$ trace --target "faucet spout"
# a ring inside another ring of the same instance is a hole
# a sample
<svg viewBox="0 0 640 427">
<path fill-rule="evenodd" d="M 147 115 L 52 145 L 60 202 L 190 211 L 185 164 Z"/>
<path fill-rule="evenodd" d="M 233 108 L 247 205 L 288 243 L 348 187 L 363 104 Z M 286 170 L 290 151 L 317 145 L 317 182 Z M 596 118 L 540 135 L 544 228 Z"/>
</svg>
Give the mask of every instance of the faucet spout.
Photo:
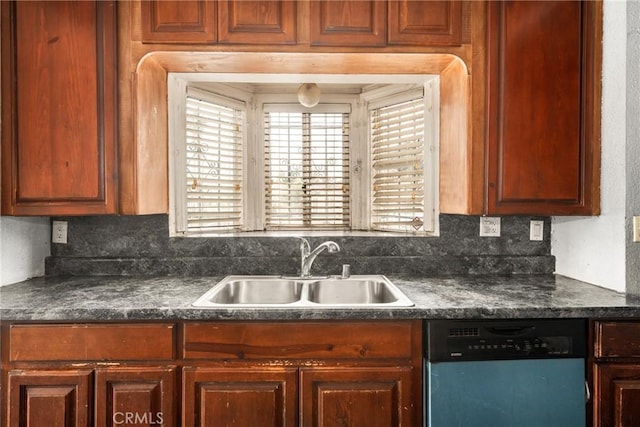
<svg viewBox="0 0 640 427">
<path fill-rule="evenodd" d="M 314 261 L 319 254 L 326 249 L 330 253 L 336 253 L 340 251 L 339 245 L 333 241 L 327 241 L 320 244 L 312 251 L 309 243 L 305 238 L 300 238 L 301 240 L 300 248 L 301 252 L 301 270 L 300 275 L 302 278 L 306 278 L 310 277 L 310 270 Z"/>
</svg>

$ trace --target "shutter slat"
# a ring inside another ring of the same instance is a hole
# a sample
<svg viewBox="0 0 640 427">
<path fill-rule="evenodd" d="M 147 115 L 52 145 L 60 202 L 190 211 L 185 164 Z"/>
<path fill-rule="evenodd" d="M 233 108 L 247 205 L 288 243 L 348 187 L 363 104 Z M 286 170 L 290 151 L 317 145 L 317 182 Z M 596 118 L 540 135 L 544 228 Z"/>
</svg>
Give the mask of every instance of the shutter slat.
<svg viewBox="0 0 640 427">
<path fill-rule="evenodd" d="M 423 175 L 424 163 L 424 100 L 420 98 L 375 109 L 370 112 L 372 147 L 372 176 L 373 194 L 371 220 L 374 229 L 385 231 L 416 231 L 415 225 L 421 226 L 421 218 L 424 218 L 424 180 Z"/>
<path fill-rule="evenodd" d="M 270 107 L 264 116 L 265 142 L 265 184 L 266 200 L 265 213 L 267 229 L 311 229 L 327 227 L 334 228 L 347 228 L 349 224 L 349 202 L 348 185 L 349 165 L 348 114 L 338 113 L 313 113 L 279 112 Z"/>
<path fill-rule="evenodd" d="M 244 137 L 243 124 L 244 120 L 243 111 L 220 104 L 187 96 L 187 131 L 186 162 L 187 184 L 187 230 L 191 233 L 200 233 L 210 231 L 229 231 L 240 230 L 242 226 L 242 211 L 243 199 L 242 195 L 243 155 L 242 151 Z"/>
</svg>

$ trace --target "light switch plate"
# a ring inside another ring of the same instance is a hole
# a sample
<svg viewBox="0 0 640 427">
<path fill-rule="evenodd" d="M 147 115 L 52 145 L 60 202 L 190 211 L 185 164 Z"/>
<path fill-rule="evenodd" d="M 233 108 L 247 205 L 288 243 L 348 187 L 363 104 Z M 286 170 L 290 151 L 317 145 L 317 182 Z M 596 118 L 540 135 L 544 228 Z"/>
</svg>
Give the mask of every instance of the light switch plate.
<svg viewBox="0 0 640 427">
<path fill-rule="evenodd" d="M 530 223 L 530 240 L 533 241 L 541 241 L 543 240 L 544 232 L 544 221 L 540 220 L 531 220 Z"/>
<path fill-rule="evenodd" d="M 67 221 L 55 221 L 55 219 L 52 223 L 52 243 L 67 244 L 67 237 L 68 225 Z"/>
<path fill-rule="evenodd" d="M 479 235 L 482 237 L 500 237 L 500 231 L 501 217 L 480 217 L 480 231 Z"/>
</svg>

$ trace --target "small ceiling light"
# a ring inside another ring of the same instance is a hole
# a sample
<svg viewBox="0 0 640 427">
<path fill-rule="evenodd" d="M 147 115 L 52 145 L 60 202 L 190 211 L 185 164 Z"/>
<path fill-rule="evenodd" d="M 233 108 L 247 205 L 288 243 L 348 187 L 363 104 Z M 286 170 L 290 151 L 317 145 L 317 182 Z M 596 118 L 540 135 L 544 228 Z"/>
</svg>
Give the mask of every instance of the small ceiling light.
<svg viewBox="0 0 640 427">
<path fill-rule="evenodd" d="M 310 108 L 315 106 L 319 103 L 321 90 L 315 83 L 303 83 L 298 89 L 297 94 L 300 104 L 306 107 Z"/>
</svg>

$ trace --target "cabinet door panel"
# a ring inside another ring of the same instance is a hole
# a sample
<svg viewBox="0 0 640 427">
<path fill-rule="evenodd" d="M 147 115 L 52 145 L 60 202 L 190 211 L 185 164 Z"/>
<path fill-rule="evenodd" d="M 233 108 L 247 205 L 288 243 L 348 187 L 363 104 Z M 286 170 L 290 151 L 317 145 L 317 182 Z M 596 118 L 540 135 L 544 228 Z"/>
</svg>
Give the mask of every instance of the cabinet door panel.
<svg viewBox="0 0 640 427">
<path fill-rule="evenodd" d="M 115 125 L 116 88 L 115 83 L 115 3 L 106 1 L 31 1 L 27 2 L 2 2 L 2 50 L 3 152 L 3 213 L 21 215 L 115 213 Z"/>
<path fill-rule="evenodd" d="M 176 380 L 176 371 L 174 367 L 157 368 L 147 367 L 121 367 L 119 368 L 97 368 L 96 373 L 96 393 L 95 397 L 96 405 L 96 427 L 112 427 L 119 424 L 127 424 L 162 425 L 168 427 L 176 426 L 175 410 L 177 397 L 175 386 Z"/>
<path fill-rule="evenodd" d="M 142 0 L 141 7 L 142 41 L 146 43 L 213 43 L 216 39 L 215 3 L 207 0 L 152 0 L 146 1 Z"/>
<path fill-rule="evenodd" d="M 594 379 L 595 388 L 594 393 L 594 427 L 623 427 L 640 425 L 640 364 L 604 364 L 595 366 Z"/>
<path fill-rule="evenodd" d="M 597 157 L 598 136 L 593 127 L 593 120 L 599 120 L 592 109 L 599 86 L 594 79 L 597 73 L 594 67 L 595 36 L 587 34 L 587 29 L 596 28 L 594 9 L 597 2 L 546 1 L 542 2 L 507 1 L 489 3 L 489 73 L 488 92 L 489 96 L 488 149 L 488 213 L 505 214 L 569 214 L 592 213 L 596 208 L 592 204 L 597 196 L 595 165 Z"/>
<path fill-rule="evenodd" d="M 298 406 L 297 401 L 297 368 L 194 368 L 188 367 L 183 370 L 183 426 L 194 426 L 229 427 L 236 426 L 287 427 L 297 425 Z"/>
<path fill-rule="evenodd" d="M 310 2 L 310 41 L 312 45 L 339 46 L 384 46 L 386 41 L 385 1 L 322 0 Z"/>
<path fill-rule="evenodd" d="M 460 45 L 462 40 L 462 1 L 426 1 L 404 0 L 390 0 L 388 4 L 389 30 L 389 44 L 441 45 Z"/>
<path fill-rule="evenodd" d="M 337 427 L 346 425 L 376 427 L 401 426 L 412 426 L 414 422 L 414 407 L 411 396 L 412 386 L 412 369 L 408 367 L 381 367 L 371 368 L 360 367 L 356 368 L 301 368 L 301 417 L 303 426 L 312 427 Z"/>
<path fill-rule="evenodd" d="M 70 370 L 66 371 L 11 371 L 8 375 L 8 411 L 9 427 L 84 427 L 90 425 L 91 417 L 91 371 L 81 370 Z"/>
<path fill-rule="evenodd" d="M 218 0 L 218 33 L 219 43 L 234 44 L 296 44 L 296 2 L 285 0 Z"/>
</svg>

